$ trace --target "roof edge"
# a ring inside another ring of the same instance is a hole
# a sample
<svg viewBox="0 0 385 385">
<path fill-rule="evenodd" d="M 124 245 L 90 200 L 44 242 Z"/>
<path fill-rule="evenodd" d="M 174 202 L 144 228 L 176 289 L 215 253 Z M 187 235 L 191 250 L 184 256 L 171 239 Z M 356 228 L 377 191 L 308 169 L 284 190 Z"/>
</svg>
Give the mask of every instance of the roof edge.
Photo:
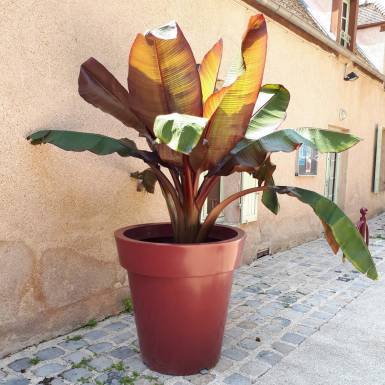
<svg viewBox="0 0 385 385">
<path fill-rule="evenodd" d="M 358 25 L 357 28 L 358 29 L 363 29 L 373 27 L 381 26 L 385 25 L 385 21 L 380 21 L 378 22 L 362 24 Z"/>
<path fill-rule="evenodd" d="M 280 19 L 284 19 L 285 21 L 309 35 L 321 45 L 325 49 L 341 55 L 350 60 L 358 66 L 365 72 L 384 83 L 385 83 L 385 75 L 384 75 L 370 66 L 363 60 L 361 59 L 349 50 L 343 47 L 323 33 L 310 25 L 294 14 L 288 11 L 283 7 L 270 0 L 242 0 L 243 2 L 264 13 L 273 19 Z"/>
</svg>

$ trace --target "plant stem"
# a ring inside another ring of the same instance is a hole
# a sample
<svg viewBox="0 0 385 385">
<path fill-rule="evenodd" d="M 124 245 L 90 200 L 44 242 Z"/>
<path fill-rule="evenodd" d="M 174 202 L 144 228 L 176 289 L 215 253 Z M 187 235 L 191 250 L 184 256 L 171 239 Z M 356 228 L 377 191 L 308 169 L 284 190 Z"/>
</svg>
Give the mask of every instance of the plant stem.
<svg viewBox="0 0 385 385">
<path fill-rule="evenodd" d="M 199 222 L 199 212 L 197 209 L 194 199 L 194 182 L 193 184 L 194 177 L 190 163 L 187 155 L 183 155 L 183 175 L 184 173 L 183 184 L 184 194 L 183 207 L 185 211 L 184 222 L 184 229 L 183 242 L 189 243 L 194 241 L 196 237 L 199 230 L 200 223 Z"/>
<path fill-rule="evenodd" d="M 213 176 L 211 177 L 205 177 L 203 182 L 198 192 L 196 200 L 196 204 L 198 209 L 201 210 L 205 201 L 213 187 L 214 187 L 220 177 L 218 176 Z"/>
<path fill-rule="evenodd" d="M 269 188 L 269 186 L 260 186 L 262 187 L 257 187 L 244 190 L 234 194 L 230 196 L 221 202 L 212 209 L 206 218 L 199 231 L 196 241 L 199 242 L 204 242 L 206 239 L 210 231 L 216 220 L 225 207 L 231 203 L 235 200 L 247 194 L 265 190 Z"/>
<path fill-rule="evenodd" d="M 184 198 L 183 194 L 182 185 L 179 178 L 177 170 L 173 169 L 170 169 L 169 171 L 173 180 L 177 194 L 178 194 L 181 205 L 183 205 L 183 198 Z"/>
<path fill-rule="evenodd" d="M 157 167 L 151 164 L 150 165 L 152 171 L 153 171 L 157 178 L 161 187 L 163 195 L 164 195 L 168 209 L 174 233 L 175 239 L 177 242 L 180 237 L 179 231 L 180 225 L 183 221 L 184 215 L 182 207 L 175 189 L 173 185 L 162 171 Z"/>
</svg>

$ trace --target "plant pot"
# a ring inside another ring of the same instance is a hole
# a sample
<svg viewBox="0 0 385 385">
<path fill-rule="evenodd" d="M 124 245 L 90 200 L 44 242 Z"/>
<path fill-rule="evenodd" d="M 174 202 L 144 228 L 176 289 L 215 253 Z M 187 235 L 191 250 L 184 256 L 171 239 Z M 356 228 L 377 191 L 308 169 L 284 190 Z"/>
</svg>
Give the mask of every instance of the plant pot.
<svg viewBox="0 0 385 385">
<path fill-rule="evenodd" d="M 141 353 L 144 363 L 151 369 L 160 373 L 176 375 L 189 375 L 214 366 L 219 360 L 234 269 L 240 265 L 245 234 L 242 230 L 228 226 L 216 225 L 210 234 L 211 242 L 194 244 L 181 244 L 171 243 L 172 235 L 171 225 L 167 223 L 137 225 L 119 229 L 115 233 L 120 263 L 128 272 L 130 286 Z"/>
</svg>

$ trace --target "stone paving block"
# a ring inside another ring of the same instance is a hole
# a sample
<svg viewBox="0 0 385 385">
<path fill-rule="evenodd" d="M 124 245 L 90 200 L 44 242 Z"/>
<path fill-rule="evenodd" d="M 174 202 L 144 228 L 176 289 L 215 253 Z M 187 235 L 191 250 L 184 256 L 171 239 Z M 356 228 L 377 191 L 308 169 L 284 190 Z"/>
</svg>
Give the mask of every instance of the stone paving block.
<svg viewBox="0 0 385 385">
<path fill-rule="evenodd" d="M 288 305 L 295 304 L 293 303 L 297 302 L 298 298 L 296 295 L 292 294 L 286 294 L 281 296 L 277 299 L 278 301 Z"/>
<path fill-rule="evenodd" d="M 107 335 L 107 334 L 105 331 L 101 330 L 93 330 L 83 335 L 83 338 L 85 338 L 90 341 L 94 341 L 99 339 Z"/>
<path fill-rule="evenodd" d="M 321 307 L 320 306 L 320 311 L 335 315 L 335 314 L 341 310 L 341 307 L 337 305 L 331 305 L 327 304 Z"/>
<path fill-rule="evenodd" d="M 71 369 L 66 371 L 62 373 L 62 377 L 66 380 L 73 384 L 74 383 L 78 381 L 82 378 L 88 378 L 92 376 L 92 372 L 87 369 L 83 368 L 74 368 L 76 369 Z"/>
<path fill-rule="evenodd" d="M 93 359 L 89 362 L 89 365 L 98 371 L 102 371 L 110 367 L 113 363 L 113 362 L 110 358 L 102 356 L 100 356 Z"/>
<path fill-rule="evenodd" d="M 261 343 L 255 340 L 257 339 L 253 338 L 245 338 L 239 342 L 238 345 L 243 348 L 249 350 L 253 350 L 257 348 L 260 344 Z"/>
<path fill-rule="evenodd" d="M 52 375 L 60 373 L 66 369 L 66 366 L 61 364 L 55 363 L 50 363 L 39 367 L 33 370 L 34 374 L 39 377 L 45 377 L 52 376 Z"/>
<path fill-rule="evenodd" d="M 295 304 L 291 306 L 291 309 L 298 312 L 302 313 L 306 313 L 310 311 L 312 307 L 302 304 Z"/>
<path fill-rule="evenodd" d="M 298 345 L 304 341 L 307 338 L 303 336 L 295 333 L 290 332 L 284 334 L 281 339 L 282 341 Z"/>
<path fill-rule="evenodd" d="M 121 322 L 114 322 L 106 326 L 104 326 L 104 329 L 110 331 L 118 331 L 126 328 L 129 326 L 125 323 Z"/>
<path fill-rule="evenodd" d="M 328 320 L 330 320 L 335 315 L 324 312 L 316 311 L 312 313 L 311 312 L 310 317 L 327 321 Z"/>
<path fill-rule="evenodd" d="M 256 359 L 255 360 L 247 362 L 240 367 L 240 373 L 250 377 L 253 379 L 255 379 L 259 377 L 265 373 L 270 369 L 270 365 L 260 360 Z"/>
<path fill-rule="evenodd" d="M 311 327 L 319 329 L 325 322 L 325 320 L 314 318 L 303 318 L 305 319 L 301 319 L 298 323 L 302 325 Z"/>
<path fill-rule="evenodd" d="M 247 355 L 248 354 L 244 351 L 236 348 L 228 348 L 230 349 L 225 349 L 222 353 L 222 355 L 227 357 L 231 359 L 236 361 L 240 361 L 244 359 Z"/>
<path fill-rule="evenodd" d="M 86 341 L 82 340 L 67 340 L 59 344 L 59 346 L 67 350 L 69 350 L 73 351 L 78 350 L 88 345 L 88 344 Z"/>
<path fill-rule="evenodd" d="M 92 353 L 88 351 L 84 350 L 80 350 L 82 351 L 76 351 L 62 358 L 65 360 L 65 361 L 76 364 L 82 361 L 83 360 L 90 359 L 88 358 L 92 357 Z"/>
<path fill-rule="evenodd" d="M 105 384 L 108 379 L 108 375 L 105 373 L 104 373 L 100 375 L 95 378 L 95 383 L 99 382 L 100 383 Z"/>
<path fill-rule="evenodd" d="M 23 372 L 27 369 L 32 366 L 31 359 L 30 357 L 25 357 L 16 360 L 7 365 L 10 368 L 16 372 Z"/>
<path fill-rule="evenodd" d="M 284 309 L 284 307 L 281 303 L 279 307 L 277 304 L 277 303 L 274 302 L 263 306 L 257 310 L 258 314 L 262 316 L 273 316 L 277 314 L 280 310 Z"/>
<path fill-rule="evenodd" d="M 140 379 L 135 380 L 135 385 L 153 385 L 154 383 L 154 382 L 148 379 L 142 378 L 138 378 Z"/>
<path fill-rule="evenodd" d="M 246 305 L 252 307 L 252 308 L 256 308 L 262 305 L 263 301 L 258 299 L 254 299 L 246 301 Z"/>
<path fill-rule="evenodd" d="M 147 369 L 147 367 L 140 358 L 136 357 L 131 357 L 127 359 L 126 359 L 123 361 L 126 367 L 128 367 L 133 370 L 141 373 Z"/>
<path fill-rule="evenodd" d="M 226 335 L 234 338 L 239 337 L 244 334 L 245 331 L 242 329 L 237 327 L 233 327 L 225 331 L 225 333 Z"/>
<path fill-rule="evenodd" d="M 234 373 L 224 379 L 224 383 L 228 384 L 229 385 L 251 385 L 251 380 L 248 378 L 238 373 Z"/>
<path fill-rule="evenodd" d="M 216 379 L 214 374 L 206 374 L 204 375 L 200 374 L 196 374 L 198 375 L 186 376 L 185 379 L 190 383 L 196 385 L 204 385 L 209 384 Z"/>
<path fill-rule="evenodd" d="M 112 349 L 113 347 L 114 346 L 110 343 L 106 342 L 102 342 L 92 345 L 89 346 L 88 349 L 95 353 L 100 353 L 108 351 Z"/>
<path fill-rule="evenodd" d="M 111 340 L 117 344 L 127 343 L 133 339 L 135 337 L 133 333 L 129 332 L 125 332 L 116 335 L 111 338 Z"/>
<path fill-rule="evenodd" d="M 50 385 L 66 385 L 66 384 L 62 379 L 56 378 L 52 380 Z"/>
<path fill-rule="evenodd" d="M 223 347 L 229 347 L 233 345 L 237 342 L 237 339 L 236 339 L 232 337 L 230 337 L 226 335 L 224 335 L 223 342 Z"/>
<path fill-rule="evenodd" d="M 272 323 L 277 325 L 281 327 L 282 328 L 284 328 L 290 325 L 291 324 L 291 320 L 281 317 L 275 317 L 274 319 L 273 317 Z"/>
<path fill-rule="evenodd" d="M 227 358 L 222 356 L 217 364 L 214 369 L 216 372 L 221 373 L 222 373 L 232 367 L 234 363 L 233 361 Z"/>
<path fill-rule="evenodd" d="M 287 343 L 279 342 L 277 341 L 272 344 L 273 349 L 284 355 L 286 355 L 288 354 L 295 349 L 295 347 L 291 345 L 285 344 Z"/>
<path fill-rule="evenodd" d="M 112 356 L 118 359 L 123 360 L 134 355 L 135 355 L 135 351 L 128 347 L 124 346 L 114 350 L 109 353 Z"/>
<path fill-rule="evenodd" d="M 255 322 L 247 320 L 246 320 L 244 321 L 243 321 L 237 324 L 237 326 L 243 329 L 253 329 L 258 325 Z"/>
<path fill-rule="evenodd" d="M 46 348 L 39 351 L 35 354 L 40 360 L 49 360 L 57 358 L 65 354 L 65 351 L 63 349 L 56 347 L 48 347 L 50 348 Z"/>
<path fill-rule="evenodd" d="M 284 317 L 294 322 L 302 318 L 303 314 L 304 313 L 297 312 L 293 310 L 290 308 L 286 309 L 280 314 Z"/>
<path fill-rule="evenodd" d="M 30 380 L 25 378 L 19 377 L 15 377 L 13 378 L 9 378 L 5 380 L 2 384 L 7 385 L 26 385 L 30 384 Z"/>
<path fill-rule="evenodd" d="M 291 330 L 295 333 L 301 334 L 305 336 L 309 336 L 313 334 L 317 331 L 317 329 L 309 326 L 299 325 L 297 325 Z"/>
<path fill-rule="evenodd" d="M 282 358 L 282 355 L 279 354 L 273 351 L 266 350 L 262 350 L 264 351 L 260 351 L 257 355 L 257 358 L 273 366 L 279 362 Z"/>
<path fill-rule="evenodd" d="M 235 320 L 241 317 L 243 313 L 238 310 L 234 310 L 230 311 L 228 315 L 229 319 Z"/>
<path fill-rule="evenodd" d="M 278 296 L 282 293 L 281 290 L 274 288 L 272 289 L 270 289 L 266 291 L 266 295 L 267 294 L 274 296 Z"/>
</svg>

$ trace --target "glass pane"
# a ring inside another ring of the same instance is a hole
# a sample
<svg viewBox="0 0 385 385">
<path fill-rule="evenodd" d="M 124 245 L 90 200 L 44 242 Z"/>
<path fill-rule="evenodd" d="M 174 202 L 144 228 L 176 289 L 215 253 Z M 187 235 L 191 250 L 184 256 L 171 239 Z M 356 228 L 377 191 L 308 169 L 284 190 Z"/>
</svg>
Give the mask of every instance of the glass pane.
<svg viewBox="0 0 385 385">
<path fill-rule="evenodd" d="M 348 7 L 347 3 L 344 2 L 343 5 L 342 13 L 342 17 L 347 17 L 347 13 Z"/>
<path fill-rule="evenodd" d="M 346 31 L 346 19 L 342 19 L 342 23 L 341 28 L 343 31 Z"/>
</svg>

